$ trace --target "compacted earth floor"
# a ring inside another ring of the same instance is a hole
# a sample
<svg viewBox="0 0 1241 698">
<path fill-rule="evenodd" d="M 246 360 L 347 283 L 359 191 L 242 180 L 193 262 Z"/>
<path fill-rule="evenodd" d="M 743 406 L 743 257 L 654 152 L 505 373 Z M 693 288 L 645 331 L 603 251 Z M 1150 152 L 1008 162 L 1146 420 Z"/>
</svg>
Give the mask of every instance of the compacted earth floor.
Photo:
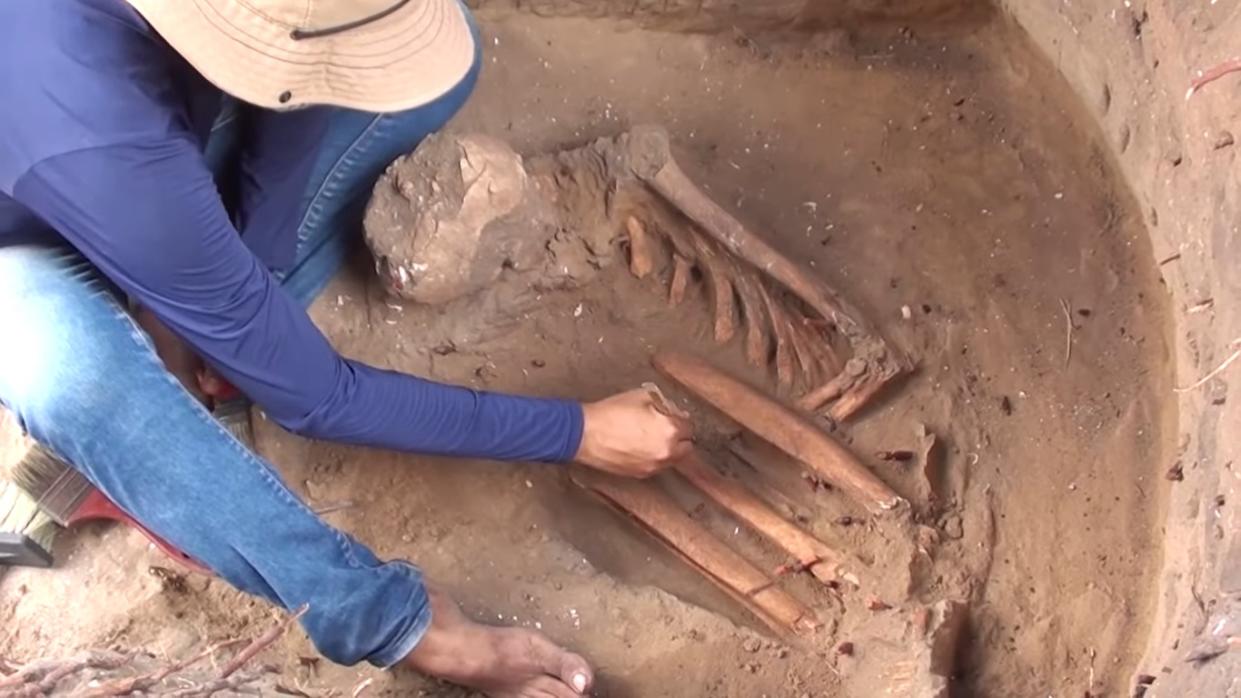
<svg viewBox="0 0 1241 698">
<path fill-rule="evenodd" d="M 918 362 L 917 373 L 836 433 L 883 478 L 917 501 L 917 475 L 907 463 L 878 459 L 880 450 L 915 449 L 922 426 L 939 438 L 944 481 L 939 506 L 919 511 L 940 542 L 920 558 L 836 493 L 806 487 L 792 465 L 772 458 L 772 474 L 791 508 L 821 539 L 866 559 L 876 577 L 908 581 L 909 595 L 890 593 L 891 610 L 867 610 L 859 593 L 832 594 L 799 578 L 785 584 L 826 621 L 805 644 L 781 642 L 637 528 L 576 490 L 559 467 L 454 461 L 318 443 L 289 435 L 254 413 L 260 450 L 326 519 L 388 556 L 412 559 L 483 621 L 537 627 L 597 664 L 600 696 L 886 696 L 892 668 L 907 654 L 910 609 L 945 597 L 967 600 L 971 611 L 958 676 L 967 693 L 990 696 L 1121 696 L 1138 657 L 1158 564 L 1171 418 L 1168 301 L 1141 223 L 1113 177 L 1102 146 L 1051 67 L 999 19 L 925 31 L 903 29 L 787 35 L 690 35 L 639 29 L 611 22 L 514 15 L 485 20 L 486 64 L 475 96 L 449 128 L 498 135 L 524 154 L 575 146 L 641 122 L 666 125 L 682 164 L 720 203 L 834 284 Z M 314 304 L 313 317 L 343 353 L 378 365 L 482 388 L 591 399 L 653 379 L 648 356 L 658 347 L 691 348 L 740 371 L 741 347 L 712 345 L 703 290 L 677 309 L 666 307 L 666 278 L 636 281 L 617 263 L 584 289 L 546 294 L 521 320 L 467 342 L 452 335 L 464 322 L 384 297 L 363 254 Z M 0 572 L 0 655 L 15 663 L 93 646 L 141 647 L 171 659 L 223 638 L 257 635 L 279 614 L 215 581 L 160 572 L 171 566 L 131 531 L 91 525 L 59 540 L 56 570 Z M 296 628 L 260 658 L 280 670 L 281 685 L 314 695 L 345 694 L 368 676 L 379 695 L 461 696 L 466 692 L 406 673 L 331 666 Z M 703 505 L 693 515 L 763 564 L 779 561 L 749 533 Z M 728 426 L 699 408 L 704 448 L 726 438 Z M 750 369 L 747 378 L 771 386 L 771 377 Z"/>
</svg>

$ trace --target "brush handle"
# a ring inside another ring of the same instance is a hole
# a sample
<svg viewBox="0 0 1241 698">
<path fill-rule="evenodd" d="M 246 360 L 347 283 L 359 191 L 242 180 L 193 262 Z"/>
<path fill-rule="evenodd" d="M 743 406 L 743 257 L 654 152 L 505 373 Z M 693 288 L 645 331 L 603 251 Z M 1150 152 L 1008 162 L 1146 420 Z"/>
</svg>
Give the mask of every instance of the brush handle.
<svg viewBox="0 0 1241 698">
<path fill-rule="evenodd" d="M 150 530 L 118 507 L 99 490 L 93 489 L 72 514 L 68 520 L 70 526 L 81 522 L 97 520 L 108 520 L 123 523 L 139 531 L 145 536 L 158 548 L 168 556 L 193 571 L 208 575 L 213 574 L 210 570 Z"/>
</svg>

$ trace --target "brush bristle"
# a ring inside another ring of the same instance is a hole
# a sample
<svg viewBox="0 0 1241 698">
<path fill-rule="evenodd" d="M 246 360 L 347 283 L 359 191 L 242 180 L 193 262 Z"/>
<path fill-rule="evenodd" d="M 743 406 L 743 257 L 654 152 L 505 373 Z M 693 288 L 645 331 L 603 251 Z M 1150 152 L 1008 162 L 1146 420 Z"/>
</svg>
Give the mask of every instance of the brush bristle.
<svg viewBox="0 0 1241 698">
<path fill-rule="evenodd" d="M 84 500 L 94 489 L 93 485 L 79 472 L 49 450 L 35 443 L 17 464 L 11 468 L 11 481 L 38 502 L 40 508 L 59 524 L 66 527 L 70 518 Z"/>
<path fill-rule="evenodd" d="M 33 444 L 20 461 L 10 468 L 11 481 L 34 498 L 38 499 L 52 487 L 71 467 L 50 451 L 38 444 Z"/>
<path fill-rule="evenodd" d="M 255 450 L 255 442 L 250 414 L 249 403 L 243 399 L 230 401 L 218 404 L 213 412 L 214 416 L 221 425 L 250 450 Z"/>
</svg>

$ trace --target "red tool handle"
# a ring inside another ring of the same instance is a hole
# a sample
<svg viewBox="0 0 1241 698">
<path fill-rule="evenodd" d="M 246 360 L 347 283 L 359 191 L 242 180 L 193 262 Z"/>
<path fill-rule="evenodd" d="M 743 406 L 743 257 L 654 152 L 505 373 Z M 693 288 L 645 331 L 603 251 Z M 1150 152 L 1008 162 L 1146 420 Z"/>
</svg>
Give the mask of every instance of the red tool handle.
<svg viewBox="0 0 1241 698">
<path fill-rule="evenodd" d="M 69 519 L 69 525 L 92 520 L 110 520 L 126 524 L 139 531 L 168 556 L 193 571 L 208 575 L 214 574 L 210 570 L 144 526 L 118 507 L 99 490 L 93 489 Z"/>
</svg>

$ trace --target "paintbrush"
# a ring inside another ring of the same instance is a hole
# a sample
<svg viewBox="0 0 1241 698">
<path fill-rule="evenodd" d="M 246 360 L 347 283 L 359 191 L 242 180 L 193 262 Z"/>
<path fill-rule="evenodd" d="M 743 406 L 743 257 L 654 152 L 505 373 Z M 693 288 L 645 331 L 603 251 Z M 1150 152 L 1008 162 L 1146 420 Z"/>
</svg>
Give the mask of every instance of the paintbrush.
<svg viewBox="0 0 1241 698">
<path fill-rule="evenodd" d="M 203 369 L 197 376 L 199 387 L 207 398 L 214 418 L 231 434 L 250 450 L 254 450 L 255 444 L 250 414 L 250 400 L 228 381 L 209 369 Z"/>
<path fill-rule="evenodd" d="M 55 537 L 60 528 L 49 516 L 38 508 L 37 503 L 13 483 L 0 481 L 0 565 L 19 566 L 50 567 L 52 563 L 51 553 Z"/>
<path fill-rule="evenodd" d="M 109 520 L 126 524 L 141 532 L 157 547 L 170 557 L 194 571 L 211 574 L 208 569 L 144 526 L 110 500 L 77 470 L 38 443 L 32 443 L 19 462 L 10 468 L 12 482 L 27 493 L 46 514 L 62 526 L 67 528 L 86 521 Z"/>
</svg>

